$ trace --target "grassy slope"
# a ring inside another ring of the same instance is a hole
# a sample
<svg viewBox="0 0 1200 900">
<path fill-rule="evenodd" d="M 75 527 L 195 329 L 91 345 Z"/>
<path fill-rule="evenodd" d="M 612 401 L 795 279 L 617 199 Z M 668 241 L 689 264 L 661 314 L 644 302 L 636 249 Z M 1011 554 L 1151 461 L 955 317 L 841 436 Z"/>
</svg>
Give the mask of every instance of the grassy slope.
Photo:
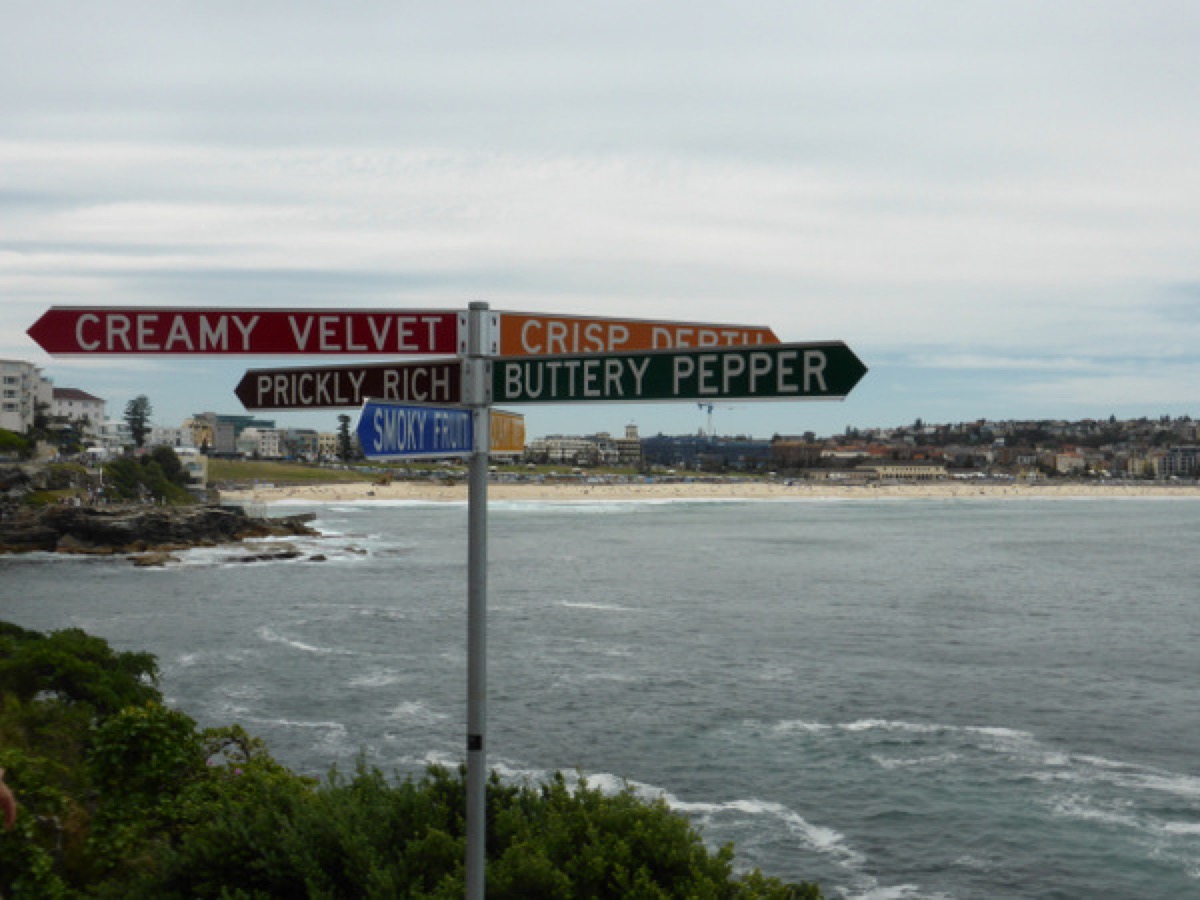
<svg viewBox="0 0 1200 900">
<path fill-rule="evenodd" d="M 375 477 L 368 473 L 320 467 L 312 465 L 267 461 L 232 460 L 212 459 L 209 463 L 209 480 L 213 483 L 249 485 L 257 481 L 276 484 L 317 484 L 373 481 Z"/>
</svg>

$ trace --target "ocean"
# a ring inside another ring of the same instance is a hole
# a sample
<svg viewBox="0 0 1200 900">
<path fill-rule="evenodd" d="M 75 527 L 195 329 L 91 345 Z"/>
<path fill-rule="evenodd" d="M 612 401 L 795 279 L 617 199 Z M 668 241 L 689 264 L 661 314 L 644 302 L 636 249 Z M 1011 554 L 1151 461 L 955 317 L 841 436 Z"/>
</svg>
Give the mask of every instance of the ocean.
<svg viewBox="0 0 1200 900">
<path fill-rule="evenodd" d="M 558 769 L 609 789 L 628 784 L 689 816 L 712 846 L 734 841 L 738 864 L 789 880 L 817 880 L 830 898 L 1200 898 L 1200 501 L 1163 499 L 957 500 L 495 503 L 489 509 L 488 762 L 508 779 L 541 779 Z M 204 725 L 242 723 L 294 769 L 313 774 L 352 769 L 359 754 L 389 773 L 419 773 L 430 762 L 457 764 L 465 755 L 466 507 L 462 504 L 275 506 L 275 514 L 313 510 L 324 537 L 292 542 L 325 561 L 235 562 L 236 548 L 194 550 L 166 569 L 142 570 L 122 561 L 48 556 L 0 557 L 0 617 L 34 629 L 80 626 L 124 648 L 158 655 L 165 696 Z"/>
</svg>

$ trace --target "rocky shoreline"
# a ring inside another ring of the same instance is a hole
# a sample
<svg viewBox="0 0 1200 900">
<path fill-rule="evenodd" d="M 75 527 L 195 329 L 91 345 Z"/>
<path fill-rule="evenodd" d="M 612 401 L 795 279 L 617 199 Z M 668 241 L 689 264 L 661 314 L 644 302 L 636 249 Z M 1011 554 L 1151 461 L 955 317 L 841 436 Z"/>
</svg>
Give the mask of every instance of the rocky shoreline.
<svg viewBox="0 0 1200 900">
<path fill-rule="evenodd" d="M 0 554 L 43 552 L 113 556 L 128 556 L 136 565 L 160 565 L 170 560 L 171 553 L 196 547 L 211 547 L 254 539 L 320 535 L 307 524 L 315 517 L 309 514 L 266 519 L 248 516 L 242 508 L 211 505 L 172 507 L 123 505 L 98 507 L 54 506 L 11 512 L 0 524 Z M 292 548 L 278 547 L 266 552 L 261 558 L 291 558 L 301 555 Z"/>
</svg>

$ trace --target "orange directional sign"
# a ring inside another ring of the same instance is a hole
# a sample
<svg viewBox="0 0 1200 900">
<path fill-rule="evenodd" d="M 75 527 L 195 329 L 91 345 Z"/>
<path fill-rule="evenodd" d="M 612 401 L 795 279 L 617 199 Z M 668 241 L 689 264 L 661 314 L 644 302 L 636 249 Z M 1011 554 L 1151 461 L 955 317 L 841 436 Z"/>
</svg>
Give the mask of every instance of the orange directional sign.
<svg viewBox="0 0 1200 900">
<path fill-rule="evenodd" d="M 490 452 L 500 454 L 520 454 L 524 452 L 526 435 L 525 426 L 525 418 L 522 414 L 492 409 L 490 417 Z"/>
<path fill-rule="evenodd" d="M 780 343 L 774 333 L 767 327 L 603 318 L 545 314 L 504 312 L 500 316 L 500 356 L 534 356 L 740 346 Z"/>
<path fill-rule="evenodd" d="M 305 310 L 210 308 L 196 309 L 162 308 L 107 309 L 88 307 L 53 307 L 28 329 L 29 336 L 51 355 L 123 354 L 128 355 L 179 354 L 287 354 L 422 355 L 459 353 L 459 314 L 453 311 L 379 310 Z"/>
</svg>

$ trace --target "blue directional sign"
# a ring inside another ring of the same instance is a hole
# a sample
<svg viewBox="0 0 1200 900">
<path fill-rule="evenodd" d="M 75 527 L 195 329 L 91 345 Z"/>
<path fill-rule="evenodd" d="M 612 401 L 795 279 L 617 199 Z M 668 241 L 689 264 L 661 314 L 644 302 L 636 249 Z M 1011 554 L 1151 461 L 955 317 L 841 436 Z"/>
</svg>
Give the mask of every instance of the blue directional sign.
<svg viewBox="0 0 1200 900">
<path fill-rule="evenodd" d="M 442 407 L 407 405 L 369 400 L 363 406 L 356 431 L 363 453 L 370 458 L 417 458 L 467 456 L 473 452 L 473 433 L 471 410 L 459 407 Z"/>
</svg>

